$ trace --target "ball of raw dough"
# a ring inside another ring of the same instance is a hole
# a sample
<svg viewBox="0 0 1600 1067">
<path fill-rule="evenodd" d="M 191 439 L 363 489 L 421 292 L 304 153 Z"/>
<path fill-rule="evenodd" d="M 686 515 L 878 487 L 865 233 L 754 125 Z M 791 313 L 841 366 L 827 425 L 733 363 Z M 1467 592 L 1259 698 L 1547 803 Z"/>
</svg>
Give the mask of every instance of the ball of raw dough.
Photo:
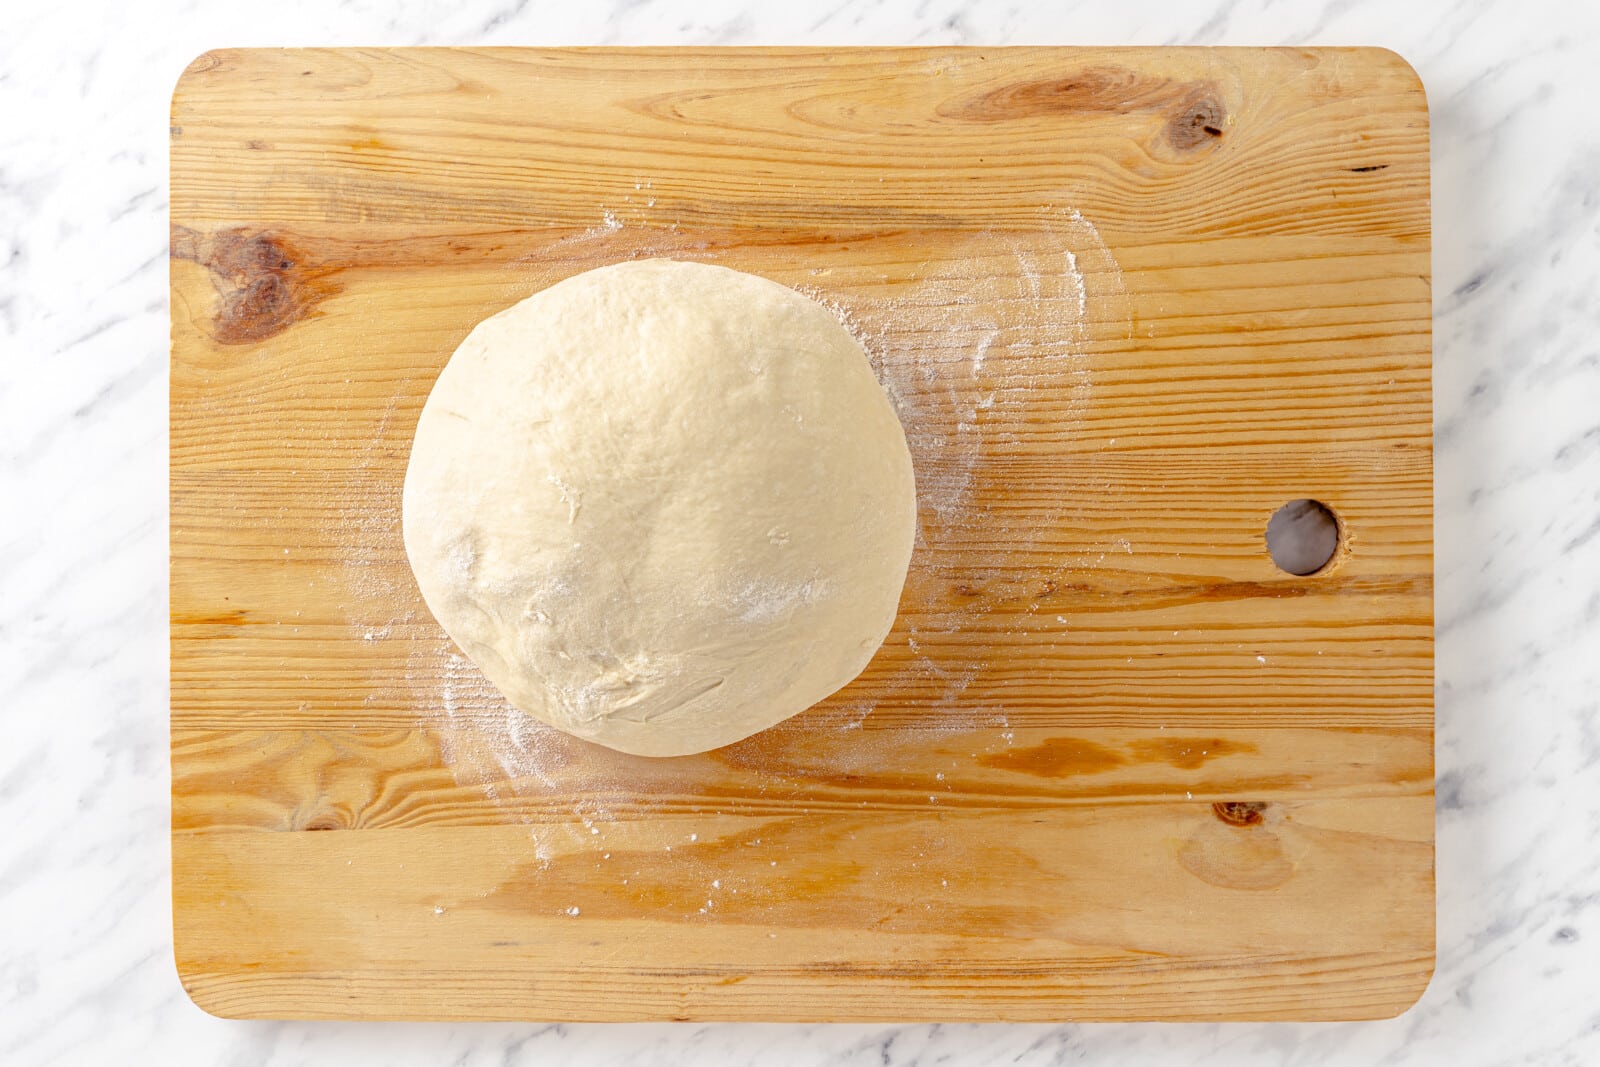
<svg viewBox="0 0 1600 1067">
<path fill-rule="evenodd" d="M 441 625 L 516 707 L 554 727 L 625 752 L 659 756 L 694 753 L 729 744 L 796 714 L 848 683 L 864 668 L 892 626 L 912 550 L 916 508 L 912 464 L 902 428 L 860 345 L 825 307 L 773 281 L 712 265 L 655 260 L 605 266 L 559 283 L 478 324 L 443 369 L 420 416 L 404 487 L 403 518 L 406 549 L 423 596 Z"/>
</svg>

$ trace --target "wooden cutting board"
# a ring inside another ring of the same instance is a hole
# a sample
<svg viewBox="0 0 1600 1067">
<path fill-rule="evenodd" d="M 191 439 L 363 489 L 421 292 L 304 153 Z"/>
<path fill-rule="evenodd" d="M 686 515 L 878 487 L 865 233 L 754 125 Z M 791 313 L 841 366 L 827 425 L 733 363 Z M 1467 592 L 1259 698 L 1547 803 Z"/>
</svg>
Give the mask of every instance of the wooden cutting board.
<svg viewBox="0 0 1600 1067">
<path fill-rule="evenodd" d="M 1424 92 L 1407 65 L 1383 50 L 1050 49 L 225 51 L 203 54 L 181 77 L 172 106 L 171 620 L 174 920 L 178 969 L 197 1004 L 224 1016 L 494 1019 L 1341 1019 L 1394 1015 L 1419 997 L 1433 961 L 1432 614 L 1428 133 Z M 628 757 L 529 724 L 457 652 L 420 601 L 401 546 L 398 496 L 414 423 L 435 375 L 474 323 L 560 278 L 646 254 L 704 260 L 768 276 L 830 302 L 862 336 L 903 414 L 920 481 L 920 538 L 894 632 L 861 679 L 804 715 L 720 752 L 668 761 Z M 1263 539 L 1269 515 L 1300 497 L 1324 501 L 1340 519 L 1342 544 L 1328 568 L 1301 578 L 1275 568 Z"/>
</svg>

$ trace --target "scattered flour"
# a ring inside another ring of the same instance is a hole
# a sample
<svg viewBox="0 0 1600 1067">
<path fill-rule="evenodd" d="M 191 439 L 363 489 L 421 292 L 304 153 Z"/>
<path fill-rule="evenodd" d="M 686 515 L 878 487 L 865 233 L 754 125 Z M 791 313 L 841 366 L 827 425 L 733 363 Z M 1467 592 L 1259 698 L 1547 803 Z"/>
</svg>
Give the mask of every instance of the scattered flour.
<svg viewBox="0 0 1600 1067">
<path fill-rule="evenodd" d="M 952 234 L 937 261 L 916 260 L 909 278 L 875 281 L 870 269 L 833 265 L 793 273 L 781 260 L 744 257 L 727 265 L 768 273 L 827 305 L 864 346 L 905 427 L 916 473 L 921 514 L 908 591 L 904 651 L 892 676 L 880 675 L 866 691 L 927 693 L 927 712 L 913 727 L 862 731 L 878 707 L 872 695 L 831 708 L 825 723 L 848 736 L 828 754 L 829 770 L 880 772 L 899 747 L 958 737 L 961 749 L 1011 745 L 1016 736 L 1002 708 L 969 695 L 986 668 L 962 636 L 1009 580 L 1009 555 L 1032 548 L 1049 521 L 1016 522 L 990 508 L 984 491 L 1005 474 L 995 462 L 1017 443 L 1035 404 L 1050 403 L 1052 439 L 1029 438 L 1028 446 L 1068 448 L 1091 396 L 1091 299 L 1102 321 L 1127 319 L 1120 272 L 1092 224 L 1071 209 L 1048 211 L 1040 222 L 1060 239 L 1058 251 L 1000 233 Z M 623 767 L 512 708 L 455 647 L 413 639 L 406 676 L 413 687 L 436 679 L 438 717 L 427 720 L 456 779 L 525 821 L 538 863 L 580 850 L 598 859 L 638 789 L 636 777 L 593 767 Z M 603 208 L 599 225 L 554 241 L 526 260 L 530 275 L 519 296 L 600 262 L 657 256 L 715 262 L 725 258 L 721 247 L 665 226 L 627 227 L 615 211 Z M 916 610 L 918 590 L 948 589 L 949 576 L 933 574 L 939 548 L 957 539 L 972 544 L 979 528 L 993 554 L 966 558 L 963 577 L 977 592 L 961 611 Z M 805 598 L 827 595 L 827 581 L 819 574 L 798 588 L 744 588 L 730 593 L 751 620 L 773 617 Z M 366 499 L 351 511 L 364 544 L 400 545 L 398 486 L 378 507 Z M 355 600 L 378 603 L 410 598 L 399 577 L 373 574 L 351 578 Z M 793 792 L 802 769 L 753 767 L 760 794 Z M 394 621 L 351 616 L 366 642 L 388 638 Z M 575 520 L 583 501 L 575 486 L 550 478 Z M 372 449 L 405 447 L 387 438 L 392 405 L 374 436 Z M 837 290 L 817 287 L 848 269 L 869 272 Z M 475 545 L 456 545 L 464 576 L 476 569 Z M 697 833 L 679 863 L 696 863 Z M 775 527 L 767 538 L 782 547 L 789 535 Z M 1027 312 L 1001 315 L 997 310 L 1020 302 Z M 718 889 L 726 872 L 713 870 L 707 878 Z M 905 255 L 925 255 L 925 239 Z M 709 899 L 697 910 L 711 915 L 716 903 Z M 1125 538 L 1109 548 L 1132 553 Z"/>
<path fill-rule="evenodd" d="M 568 483 L 554 474 L 547 476 L 547 480 L 557 489 L 568 510 L 568 524 L 574 523 L 581 509 L 581 500 L 578 491 Z"/>
</svg>

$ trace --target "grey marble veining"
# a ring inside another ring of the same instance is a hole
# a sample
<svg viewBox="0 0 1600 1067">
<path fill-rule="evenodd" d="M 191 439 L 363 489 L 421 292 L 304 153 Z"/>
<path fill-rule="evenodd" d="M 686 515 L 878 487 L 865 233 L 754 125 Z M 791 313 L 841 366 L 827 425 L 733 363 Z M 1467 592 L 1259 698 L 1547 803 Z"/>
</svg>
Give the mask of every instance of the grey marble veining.
<svg viewBox="0 0 1600 1067">
<path fill-rule="evenodd" d="M 11 1064 L 134 1062 L 228 1064 L 872 1064 L 1593 1064 L 1600 1059 L 1600 309 L 1600 10 L 1547 0 L 1516 3 L 1221 0 L 1191 5 L 878 0 L 763 5 L 747 0 L 627 0 L 589 5 L 518 0 L 430 0 L 403 11 L 377 0 L 284 0 L 236 14 L 199 2 L 13 4 L 0 35 L 0 411 L 0 710 L 7 728 L 0 761 L 0 1062 Z M 1396 1020 L 1371 1024 L 1094 1026 L 466 1026 L 222 1022 L 199 1012 L 180 991 L 171 962 L 166 795 L 166 106 L 172 83 L 189 57 L 218 45 L 480 43 L 1023 43 L 1384 44 L 1408 57 L 1429 87 L 1433 121 L 1437 448 L 1439 966 L 1419 1006 Z"/>
</svg>

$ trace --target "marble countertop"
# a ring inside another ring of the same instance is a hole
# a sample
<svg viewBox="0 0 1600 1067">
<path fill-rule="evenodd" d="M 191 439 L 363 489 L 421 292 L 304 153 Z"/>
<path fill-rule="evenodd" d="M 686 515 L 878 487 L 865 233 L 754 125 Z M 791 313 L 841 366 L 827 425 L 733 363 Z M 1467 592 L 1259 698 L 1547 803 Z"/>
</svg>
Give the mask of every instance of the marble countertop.
<svg viewBox="0 0 1600 1067">
<path fill-rule="evenodd" d="M 615 0 L 589 5 L 503 0 L 426 0 L 400 15 L 374 0 L 280 0 L 235 14 L 194 2 L 29 4 L 9 14 L 0 42 L 0 686 L 7 734 L 0 761 L 0 1062 L 21 1065 L 100 1062 L 336 1064 L 1051 1064 L 1100 1061 L 1149 1064 L 1600 1063 L 1600 463 L 1600 10 L 1558 3 L 1216 0 L 1201 4 L 980 3 L 975 0 L 872 0 L 766 5 L 747 0 Z M 169 909 L 166 631 L 167 101 L 186 61 L 211 46 L 315 44 L 893 44 L 898 43 L 1381 44 L 1413 62 L 1430 91 L 1433 138 L 1437 476 L 1438 972 L 1419 1005 L 1396 1020 L 1361 1024 L 829 1026 L 382 1025 L 224 1022 L 200 1012 L 179 989 L 172 960 Z"/>
</svg>

